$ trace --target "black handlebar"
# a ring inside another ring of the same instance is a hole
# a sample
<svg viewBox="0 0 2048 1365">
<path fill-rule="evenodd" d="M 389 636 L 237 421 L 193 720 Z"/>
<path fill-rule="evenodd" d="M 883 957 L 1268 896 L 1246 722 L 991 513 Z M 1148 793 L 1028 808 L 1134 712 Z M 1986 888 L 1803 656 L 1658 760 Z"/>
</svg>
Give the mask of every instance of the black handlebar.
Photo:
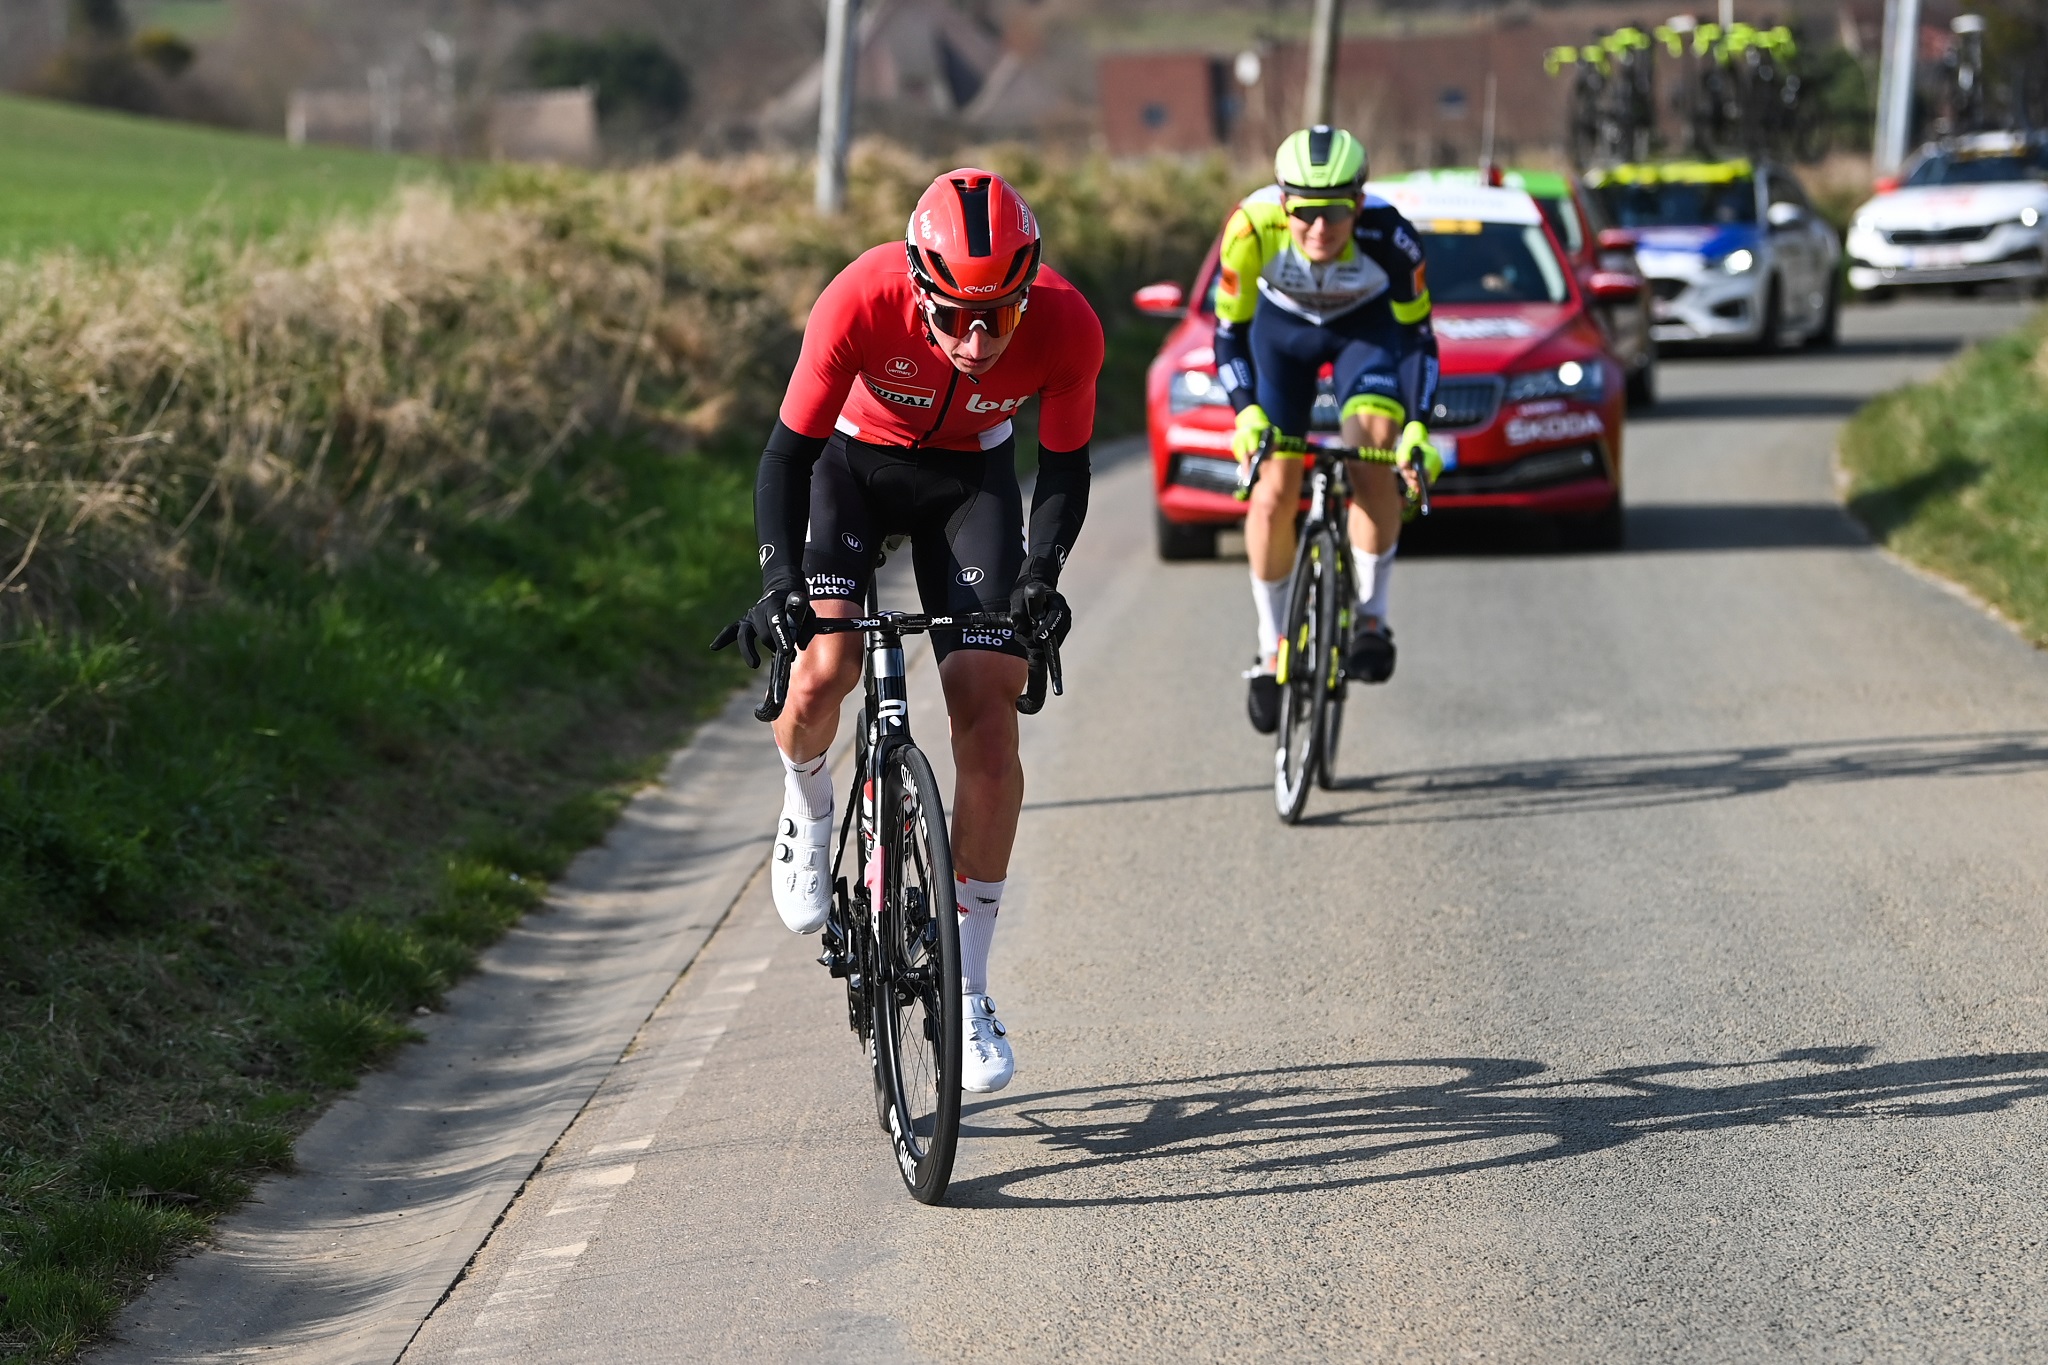
<svg viewBox="0 0 2048 1365">
<path fill-rule="evenodd" d="M 860 633 L 879 630 L 898 635 L 926 633 L 934 629 L 1017 629 L 1014 617 L 1007 613 L 982 612 L 947 616 L 895 613 L 855 618 L 818 618 L 815 624 L 816 635 Z M 1027 715 L 1037 714 L 1043 706 L 1049 684 L 1053 696 L 1064 693 L 1058 642 L 1045 630 L 1026 634 L 1028 674 L 1026 691 L 1015 700 L 1018 712 Z M 762 703 L 753 710 L 757 720 L 768 723 L 778 719 L 784 708 L 796 649 L 786 644 L 770 653 L 766 691 Z"/>
<path fill-rule="evenodd" d="M 1287 448 L 1304 453 L 1316 451 L 1359 458 L 1360 452 L 1339 438 L 1315 436 L 1303 438 L 1282 438 L 1275 427 L 1268 426 L 1261 431 L 1258 444 L 1250 458 L 1239 465 L 1237 484 L 1232 496 L 1241 503 L 1249 499 L 1264 464 L 1285 439 Z M 1429 482 L 1426 471 L 1413 465 L 1414 476 L 1409 498 L 1420 516 L 1430 515 Z M 1398 472 L 1404 466 L 1394 465 Z"/>
</svg>

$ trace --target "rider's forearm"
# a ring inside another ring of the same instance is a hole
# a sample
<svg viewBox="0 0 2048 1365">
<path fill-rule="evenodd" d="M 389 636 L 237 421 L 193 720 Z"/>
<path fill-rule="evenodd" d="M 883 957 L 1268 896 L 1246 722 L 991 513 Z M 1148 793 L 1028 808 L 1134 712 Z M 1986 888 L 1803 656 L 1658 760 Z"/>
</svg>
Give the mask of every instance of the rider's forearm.
<svg viewBox="0 0 2048 1365">
<path fill-rule="evenodd" d="M 1248 324 L 1237 324 L 1221 318 L 1216 327 L 1213 345 L 1217 372 L 1235 411 L 1242 411 L 1255 401 L 1256 392 L 1247 335 Z"/>
<path fill-rule="evenodd" d="M 755 516 L 764 592 L 783 592 L 802 585 L 801 556 L 809 518 L 812 471 L 828 439 L 804 436 L 777 420 L 765 447 L 757 473 L 755 496 Z"/>
<path fill-rule="evenodd" d="M 1034 489 L 1027 544 L 1029 558 L 1037 560 L 1055 582 L 1084 522 L 1088 504 L 1091 473 L 1089 444 L 1084 444 L 1074 451 L 1055 451 L 1041 447 L 1039 469 Z"/>
<path fill-rule="evenodd" d="M 1413 360 L 1400 368 L 1404 391 L 1402 396 L 1411 420 L 1429 422 L 1434 408 L 1439 375 L 1439 351 L 1433 328 L 1426 321 L 1409 329 Z"/>
</svg>

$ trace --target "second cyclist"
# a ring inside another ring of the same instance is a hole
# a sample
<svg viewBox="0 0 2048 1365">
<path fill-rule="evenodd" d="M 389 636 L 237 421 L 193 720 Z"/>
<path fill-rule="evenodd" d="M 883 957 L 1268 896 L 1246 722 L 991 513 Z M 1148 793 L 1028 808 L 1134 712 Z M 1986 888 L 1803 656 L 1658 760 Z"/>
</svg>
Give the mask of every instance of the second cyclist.
<svg viewBox="0 0 2048 1365">
<path fill-rule="evenodd" d="M 1439 372 L 1422 247 L 1415 229 L 1395 207 L 1364 192 L 1368 156 L 1348 131 L 1320 125 L 1291 134 L 1275 155 L 1275 183 L 1245 198 L 1228 220 L 1221 245 L 1215 350 L 1218 372 L 1237 414 L 1233 445 L 1239 461 L 1248 460 L 1268 426 L 1296 438 L 1308 433 L 1321 366 L 1332 364 L 1343 438 L 1354 446 L 1383 450 L 1422 448 Z M 1248 676 L 1250 723 L 1263 734 L 1277 727 L 1279 699 L 1274 673 L 1279 626 L 1286 612 L 1303 470 L 1300 458 L 1269 459 L 1252 494 L 1245 532 L 1258 625 L 1258 656 Z M 1349 472 L 1355 495 L 1350 536 L 1360 551 L 1357 567 L 1359 606 L 1345 654 L 1347 675 L 1375 684 L 1392 676 L 1396 656 L 1388 616 L 1388 586 L 1403 513 L 1402 475 L 1388 464 L 1356 461 Z"/>
</svg>

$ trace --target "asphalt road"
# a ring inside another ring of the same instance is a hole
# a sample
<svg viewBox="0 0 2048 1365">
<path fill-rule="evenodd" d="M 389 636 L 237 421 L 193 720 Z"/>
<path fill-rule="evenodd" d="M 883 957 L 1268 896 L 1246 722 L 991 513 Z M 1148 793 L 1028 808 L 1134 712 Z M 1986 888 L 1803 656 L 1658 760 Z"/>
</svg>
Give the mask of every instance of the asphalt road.
<svg viewBox="0 0 2048 1365">
<path fill-rule="evenodd" d="M 1130 461 L 1105 474 L 1068 581 L 1082 618 L 1068 649 L 1069 692 L 1027 729 L 1030 795 L 991 982 L 1021 1056 L 1014 1086 L 971 1107 L 949 1208 L 911 1203 L 881 1138 L 839 990 L 779 926 L 758 881 L 421 1332 L 406 1361 L 1093 1359 L 1893 1360 L 2040 1359 L 2048 1308 L 2048 661 L 1971 606 L 1873 551 L 1834 505 L 1828 457 L 1837 423 L 1869 394 L 1932 370 L 1960 339 L 2013 326 L 2018 307 L 1980 302 L 1852 311 L 1834 354 L 1678 360 L 1664 369 L 1665 405 L 1629 431 L 1630 549 L 1569 555 L 1516 528 L 1480 528 L 1401 562 L 1394 605 L 1402 663 L 1389 687 L 1354 689 L 1342 792 L 1315 793 L 1303 827 L 1282 829 L 1270 808 L 1270 747 L 1241 720 L 1251 614 L 1241 561 L 1161 566 L 1152 556 L 1146 471 Z M 942 713 L 925 685 L 913 727 L 942 748 Z"/>
</svg>

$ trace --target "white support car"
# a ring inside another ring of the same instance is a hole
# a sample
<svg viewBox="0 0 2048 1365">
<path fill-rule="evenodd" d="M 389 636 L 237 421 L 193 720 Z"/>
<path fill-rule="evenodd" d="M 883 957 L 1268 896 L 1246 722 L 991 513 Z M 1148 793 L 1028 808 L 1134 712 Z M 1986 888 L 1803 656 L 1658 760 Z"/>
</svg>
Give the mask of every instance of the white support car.
<svg viewBox="0 0 2048 1365">
<path fill-rule="evenodd" d="M 1653 335 L 1659 343 L 1704 341 L 1740 344 L 1765 351 L 1801 344 L 1832 345 L 1837 337 L 1839 292 L 1836 268 L 1842 249 L 1832 229 L 1813 208 L 1796 177 L 1783 167 L 1737 160 L 1624 164 L 1588 173 L 1585 183 L 1613 221 L 1632 236 L 1638 261 L 1653 290 Z"/>
<path fill-rule="evenodd" d="M 1857 291 L 1880 292 L 1903 286 L 1970 286 L 2012 280 L 2042 291 L 2048 288 L 2048 153 L 2048 136 L 1997 133 L 1971 135 L 1921 149 L 1900 184 L 1870 200 L 1857 212 L 1847 236 L 1848 282 Z"/>
</svg>

